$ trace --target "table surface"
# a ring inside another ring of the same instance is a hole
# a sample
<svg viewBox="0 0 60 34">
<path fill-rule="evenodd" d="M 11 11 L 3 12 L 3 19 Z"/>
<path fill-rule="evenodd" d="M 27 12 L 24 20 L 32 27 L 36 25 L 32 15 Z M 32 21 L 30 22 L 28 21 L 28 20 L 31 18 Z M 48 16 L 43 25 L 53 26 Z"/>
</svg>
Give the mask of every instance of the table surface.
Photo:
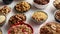
<svg viewBox="0 0 60 34">
<path fill-rule="evenodd" d="M 54 13 L 56 9 L 55 8 L 53 5 L 53 1 L 55 0 L 51 0 L 48 6 L 44 9 L 42 10 L 44 11 L 48 14 L 48 18 L 47 21 L 42 24 L 39 25 L 34 23 L 35 22 L 31 21 L 31 17 L 33 13 L 37 10 L 41 10 L 36 8 L 33 6 L 33 0 L 25 0 L 25 1 L 29 2 L 32 6 L 30 10 L 27 12 L 25 14 L 27 18 L 26 22 L 24 22 L 29 24 L 33 27 L 34 31 L 34 34 L 38 34 L 39 32 L 39 28 L 46 23 L 49 22 L 55 21 L 54 17 Z M 1 27 L 3 34 L 7 34 L 7 30 L 9 29 L 8 22 L 9 18 L 15 14 L 17 13 L 14 12 L 14 10 L 15 12 L 14 7 L 17 3 L 18 2 L 21 0 L 16 0 L 14 1 L 10 4 L 7 6 L 9 6 L 13 9 L 12 10 L 9 14 L 6 15 L 7 19 L 6 17 L 6 23 L 2 26 L 4 27 Z M 4 6 L 0 1 L 0 7 L 3 6 Z M 22 0 L 22 1 L 23 1 L 23 0 Z"/>
</svg>

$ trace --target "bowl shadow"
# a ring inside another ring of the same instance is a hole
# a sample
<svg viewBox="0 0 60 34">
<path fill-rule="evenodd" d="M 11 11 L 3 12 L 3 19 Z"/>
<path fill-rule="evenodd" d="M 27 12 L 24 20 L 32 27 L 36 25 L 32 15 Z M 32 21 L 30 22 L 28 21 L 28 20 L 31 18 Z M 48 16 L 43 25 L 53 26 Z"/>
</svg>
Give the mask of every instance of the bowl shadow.
<svg viewBox="0 0 60 34">
<path fill-rule="evenodd" d="M 50 9 L 51 13 L 54 14 L 56 10 L 57 9 L 53 6 L 51 6 Z"/>
<path fill-rule="evenodd" d="M 35 26 L 40 26 L 41 24 L 42 23 L 38 24 L 36 23 L 31 19 L 27 22 L 30 22 L 28 23 L 34 27 L 34 26 L 37 27 Z"/>
</svg>

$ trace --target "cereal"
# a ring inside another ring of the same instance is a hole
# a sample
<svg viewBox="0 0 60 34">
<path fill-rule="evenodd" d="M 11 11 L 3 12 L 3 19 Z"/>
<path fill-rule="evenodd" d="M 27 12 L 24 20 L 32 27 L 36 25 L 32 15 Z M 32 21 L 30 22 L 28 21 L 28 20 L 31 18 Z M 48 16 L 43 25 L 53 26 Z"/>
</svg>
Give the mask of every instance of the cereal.
<svg viewBox="0 0 60 34">
<path fill-rule="evenodd" d="M 25 21 L 26 20 L 26 16 L 23 14 L 17 14 L 13 16 L 9 19 L 9 24 L 14 24 L 18 22 L 19 21 Z"/>
<path fill-rule="evenodd" d="M 0 15 L 0 24 L 6 20 L 4 19 L 6 19 L 4 15 Z"/>
<path fill-rule="evenodd" d="M 11 8 L 7 6 L 4 6 L 0 11 L 2 11 L 0 12 L 4 14 L 4 15 L 8 14 L 11 10 Z"/>
<path fill-rule="evenodd" d="M 54 3 L 54 5 L 56 9 L 60 9 L 60 0 L 55 0 Z"/>
<path fill-rule="evenodd" d="M 19 23 L 21 24 L 13 26 L 9 29 L 8 33 L 11 34 L 33 34 L 33 30 L 31 26 L 27 24 L 23 23 Z"/>
<path fill-rule="evenodd" d="M 59 31 L 60 27 L 59 28 L 60 24 L 55 22 L 51 22 L 49 23 L 45 24 L 47 25 L 42 26 L 40 30 L 40 34 L 60 34 L 60 29 Z"/>
<path fill-rule="evenodd" d="M 31 6 L 30 5 L 28 2 L 25 2 L 23 1 L 19 3 L 15 6 L 15 9 L 19 12 L 25 12 L 29 10 Z"/>
<path fill-rule="evenodd" d="M 35 3 L 39 4 L 44 5 L 49 3 L 49 0 L 34 0 Z"/>
<path fill-rule="evenodd" d="M 32 18 L 38 22 L 42 22 L 46 20 L 48 17 L 45 13 L 41 11 L 42 12 L 38 11 L 34 13 L 32 17 Z"/>
</svg>

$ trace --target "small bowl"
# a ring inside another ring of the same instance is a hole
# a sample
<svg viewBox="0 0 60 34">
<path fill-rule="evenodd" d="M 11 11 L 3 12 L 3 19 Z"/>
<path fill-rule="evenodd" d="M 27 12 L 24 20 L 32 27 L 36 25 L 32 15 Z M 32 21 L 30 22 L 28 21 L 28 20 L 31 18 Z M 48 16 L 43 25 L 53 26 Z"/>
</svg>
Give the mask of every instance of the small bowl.
<svg viewBox="0 0 60 34">
<path fill-rule="evenodd" d="M 56 16 L 56 12 L 60 11 L 60 10 L 56 10 L 54 14 L 54 17 L 57 22 L 60 22 L 60 19 L 57 19 Z"/>
<path fill-rule="evenodd" d="M 60 2 L 59 3 L 60 0 L 58 1 L 59 0 L 55 0 L 53 3 L 53 4 L 56 9 L 60 9 L 60 7 L 58 7 Z"/>
<path fill-rule="evenodd" d="M 46 12 L 42 11 L 38 11 L 36 12 L 41 12 L 45 14 L 47 16 L 46 20 L 40 21 L 38 21 L 33 18 L 32 19 L 35 23 L 40 24 L 41 24 L 47 20 L 48 18 L 48 14 Z"/>
<path fill-rule="evenodd" d="M 26 15 L 21 13 L 19 14 L 20 13 L 16 14 L 10 17 L 9 22 L 8 20 L 9 25 L 16 24 L 18 22 L 22 23 L 21 22 L 23 23 L 24 22 L 26 21 Z M 18 15 L 20 16 L 17 16 Z M 20 17 L 21 16 L 23 17 Z"/>
<path fill-rule="evenodd" d="M 44 9 L 49 5 L 50 1 L 50 0 L 49 1 L 49 3 L 44 5 L 33 2 L 33 4 L 36 8 L 40 9 Z"/>
<path fill-rule="evenodd" d="M 11 7 L 10 7 L 6 5 L 2 6 L 0 9 L 0 13 L 6 15 L 8 15 L 11 11 Z"/>
<path fill-rule="evenodd" d="M 10 30 L 13 26 L 20 25 L 24 24 L 31 28 L 32 30 L 32 34 L 34 33 L 33 29 L 29 24 L 23 23 L 18 23 L 14 25 L 12 25 L 12 27 L 9 28 L 8 33 L 9 34 L 10 34 Z"/>
<path fill-rule="evenodd" d="M 26 11 L 20 11 L 16 10 L 16 6 L 13 8 L 17 11 L 14 12 L 23 13 L 27 12 L 31 9 L 31 5 L 32 4 L 28 3 L 30 5 L 30 9 Z"/>
<path fill-rule="evenodd" d="M 3 26 L 5 24 L 6 20 L 6 16 L 5 15 L 0 13 L 0 15 L 1 15 L 5 16 L 5 20 L 1 23 L 0 22 L 0 26 Z"/>
<path fill-rule="evenodd" d="M 37 33 L 41 34 L 41 30 L 40 32 L 41 28 L 47 27 L 45 28 L 48 28 L 50 26 L 50 28 L 55 28 L 55 25 L 56 27 L 59 23 L 60 25 L 60 23 L 56 22 L 47 22 L 47 23 L 40 25 L 39 29 L 38 30 L 39 32 Z M 44 30 L 42 31 L 46 33 L 44 34 L 46 34 L 50 31 L 45 32 Z M 51 27 L 50 23 L 51 24 L 53 25 Z M 52 29 L 53 31 L 55 30 L 53 29 Z M 48 24 L 49 24 L 49 25 L 48 26 Z M 42 32 L 42 34 L 43 34 L 43 33 Z M 55 34 L 56 34 L 56 33 L 55 32 Z"/>
</svg>

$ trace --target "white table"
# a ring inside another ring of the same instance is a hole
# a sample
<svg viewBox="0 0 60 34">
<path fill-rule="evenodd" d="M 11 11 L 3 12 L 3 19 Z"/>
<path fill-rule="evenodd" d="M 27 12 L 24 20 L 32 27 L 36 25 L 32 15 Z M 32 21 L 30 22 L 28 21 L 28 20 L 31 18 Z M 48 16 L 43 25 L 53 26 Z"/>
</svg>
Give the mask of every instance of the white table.
<svg viewBox="0 0 60 34">
<path fill-rule="evenodd" d="M 37 10 L 40 10 L 38 9 L 33 6 L 32 7 L 29 11 L 25 13 L 27 17 L 26 23 L 30 24 L 33 28 L 34 30 L 34 34 L 38 34 L 39 32 L 39 27 L 44 24 L 39 25 L 36 24 L 31 21 L 31 17 L 32 13 L 33 13 Z M 54 0 L 51 0 L 48 6 L 49 7 L 45 7 L 47 8 L 42 10 L 44 11 L 48 14 L 48 18 L 47 21 L 43 24 L 47 23 L 46 22 L 55 21 L 54 17 L 54 13 L 56 9 L 54 8 L 53 3 Z M 1 28 L 3 32 L 3 34 L 7 34 L 7 30 L 9 29 L 8 26 L 8 21 L 11 16 L 15 14 L 16 14 L 13 9 L 17 2 L 20 2 L 17 0 L 16 2 L 16 0 L 9 5 L 12 9 L 12 11 L 7 15 L 7 19 L 5 25 Z M 32 5 L 33 5 L 33 0 L 25 0 L 28 2 Z M 3 6 L 5 6 L 1 3 L 0 2 L 0 7 Z"/>
</svg>

